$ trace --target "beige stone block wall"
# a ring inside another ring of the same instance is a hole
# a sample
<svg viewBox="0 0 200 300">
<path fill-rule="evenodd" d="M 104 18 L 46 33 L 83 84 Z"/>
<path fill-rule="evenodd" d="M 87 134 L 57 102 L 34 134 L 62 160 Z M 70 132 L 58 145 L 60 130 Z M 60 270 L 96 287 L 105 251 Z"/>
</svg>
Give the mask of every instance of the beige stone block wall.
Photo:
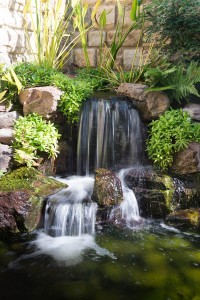
<svg viewBox="0 0 200 300">
<path fill-rule="evenodd" d="M 23 7 L 24 9 L 25 0 L 0 0 L 0 58 L 0 63 L 4 63 L 8 65 L 12 64 L 13 62 L 27 60 L 27 47 L 24 30 L 23 28 L 24 26 Z"/>
<path fill-rule="evenodd" d="M 9 65 L 16 62 L 27 61 L 33 60 L 33 54 L 28 53 L 28 42 L 26 38 L 25 28 L 25 22 L 23 12 L 24 6 L 27 0 L 0 0 L 0 63 L 4 63 L 7 65 Z M 32 46 L 33 52 L 35 52 L 35 44 L 33 34 L 31 30 L 31 20 L 28 25 L 30 42 Z M 51 0 L 51 4 L 53 7 L 56 0 Z M 33 13 L 35 8 L 34 6 L 34 2 L 33 0 Z M 27 14 L 27 20 L 30 20 L 30 18 Z M 64 11 L 64 5 L 62 10 L 60 11 Z M 65 1 L 63 0 L 63 6 Z"/>
<path fill-rule="evenodd" d="M 0 0 L 0 61 L 9 65 L 15 62 L 33 59 L 27 51 L 28 47 L 24 29 L 25 24 L 23 14 L 23 10 L 26 0 Z M 117 17 L 116 0 L 102 0 L 101 6 L 99 8 L 97 14 L 97 22 L 101 13 L 105 9 L 107 13 L 107 24 L 102 36 L 102 40 L 97 26 L 94 26 L 91 30 L 87 32 L 88 49 L 89 59 L 93 67 L 98 65 L 100 53 L 99 49 L 101 42 L 105 43 L 105 47 L 110 48 L 115 32 L 117 21 Z M 142 47 L 141 42 L 141 31 L 137 29 L 132 31 L 128 36 L 117 56 L 116 65 L 128 70 L 131 68 L 133 58 L 139 64 L 140 60 L 136 54 L 136 47 L 140 47 L 140 51 L 147 50 L 146 46 Z M 70 62 L 81 67 L 85 66 L 85 60 L 80 41 L 78 41 L 76 45 Z M 125 26 L 129 26 L 131 22 L 130 19 L 130 12 L 132 0 L 121 0 L 121 3 L 126 2 Z M 92 10 L 97 0 L 82 0 L 88 4 L 88 25 L 91 21 L 90 18 Z M 29 30 L 30 39 L 33 45 L 33 34 L 29 25 Z M 57 0 L 51 0 L 52 2 Z"/>
<path fill-rule="evenodd" d="M 121 67 L 125 70 L 130 70 L 132 65 L 133 64 L 137 66 L 141 63 L 141 59 L 143 52 L 146 48 L 142 44 L 142 33 L 140 29 L 135 29 L 128 35 L 117 56 L 116 63 L 116 67 Z M 99 21 L 99 17 L 101 13 L 105 10 L 107 14 L 107 24 L 104 30 L 102 38 L 103 42 L 108 50 L 111 45 L 115 32 L 118 17 L 117 12 L 117 0 L 103 0 L 97 12 L 97 22 Z M 100 59 L 100 54 L 99 47 L 101 43 L 101 39 L 99 29 L 98 31 L 98 26 L 94 24 L 94 26 L 87 34 L 89 60 L 92 61 L 92 66 L 98 66 Z M 85 66 L 85 58 L 80 56 L 84 54 L 81 50 L 81 45 L 80 43 L 75 46 L 74 54 L 72 58 L 72 63 L 80 67 Z M 122 6 L 124 2 L 126 4 L 125 15 L 124 28 L 124 32 L 132 23 L 130 17 L 130 13 L 132 2 L 132 0 L 121 0 Z M 87 15 L 91 15 L 91 12 L 97 0 L 82 0 L 88 4 L 89 14 Z M 147 0 L 143 2 L 149 2 Z M 88 22 L 92 20 L 88 20 Z"/>
</svg>

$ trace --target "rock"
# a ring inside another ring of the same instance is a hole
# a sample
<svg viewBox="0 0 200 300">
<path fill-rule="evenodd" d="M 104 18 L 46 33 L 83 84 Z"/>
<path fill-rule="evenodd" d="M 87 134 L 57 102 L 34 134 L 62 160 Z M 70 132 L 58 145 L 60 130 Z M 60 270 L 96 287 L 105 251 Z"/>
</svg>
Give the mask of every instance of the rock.
<svg viewBox="0 0 200 300">
<path fill-rule="evenodd" d="M 134 169 L 130 169 L 125 176 L 125 181 L 128 187 L 133 190 L 137 199 L 140 213 L 141 217 L 162 218 L 166 216 L 170 212 L 174 209 L 173 197 L 175 190 L 173 179 L 169 176 L 165 174 L 160 174 L 156 172 L 150 168 L 138 168 Z"/>
<path fill-rule="evenodd" d="M 9 103 L 5 101 L 1 102 L 0 103 L 0 112 L 8 112 L 12 109 L 13 105 L 12 103 Z"/>
<path fill-rule="evenodd" d="M 200 172 L 200 143 L 193 142 L 188 145 L 187 149 L 186 149 L 175 154 L 172 167 L 172 171 L 176 174 L 181 175 L 186 174 L 190 174 L 198 172 Z"/>
<path fill-rule="evenodd" d="M 7 172 L 9 170 L 11 163 L 12 155 L 12 151 L 11 147 L 10 147 L 7 145 L 0 144 L 0 170 L 3 172 Z"/>
<path fill-rule="evenodd" d="M 23 106 L 23 112 L 25 116 L 29 113 L 36 113 L 41 116 L 45 118 L 50 118 L 50 115 L 56 111 L 57 107 L 57 103 L 60 98 L 62 94 L 62 93 L 58 88 L 51 86 L 46 86 L 42 87 L 38 87 L 25 89 L 25 90 L 20 92 L 19 97 L 20 102 Z"/>
<path fill-rule="evenodd" d="M 58 155 L 55 160 L 55 165 L 54 163 L 55 169 L 57 174 L 63 174 L 70 171 L 75 170 L 76 170 L 76 166 L 75 164 L 76 160 L 74 156 L 75 156 L 73 152 L 73 147 L 66 141 L 62 141 L 60 142 L 59 143 L 59 151 Z"/>
<path fill-rule="evenodd" d="M 189 104 L 184 107 L 183 110 L 184 111 L 188 112 L 189 116 L 190 114 L 191 119 L 198 121 L 200 121 L 200 105 L 198 104 L 196 104 L 192 103 L 194 104 Z"/>
<path fill-rule="evenodd" d="M 0 129 L 0 143 L 4 144 L 11 145 L 14 138 L 14 130 L 10 128 L 2 128 L 4 129 Z"/>
<path fill-rule="evenodd" d="M 0 126 L 1 130 L 3 128 L 10 128 L 14 126 L 15 122 L 19 116 L 19 114 L 15 111 L 10 112 L 0 113 Z"/>
<path fill-rule="evenodd" d="M 95 172 L 95 180 L 93 193 L 92 198 L 95 201 L 101 206 L 107 206 L 118 205 L 122 202 L 123 198 L 122 188 L 120 180 L 116 177 L 114 173 L 106 169 L 97 169 Z"/>
<path fill-rule="evenodd" d="M 147 86 L 142 84 L 122 83 L 117 90 L 118 93 L 126 95 L 134 101 L 134 103 L 141 113 L 143 119 L 149 121 L 157 118 L 161 115 L 169 108 L 170 104 L 169 98 L 167 97 L 165 93 L 156 91 L 154 92 L 147 91 L 145 90 L 149 87 Z"/>
<path fill-rule="evenodd" d="M 186 209 L 184 210 L 179 210 L 174 212 L 167 216 L 166 220 L 164 221 L 169 225 L 175 227 L 179 229 L 200 229 L 200 209 Z"/>
<path fill-rule="evenodd" d="M 1 177 L 0 180 L 0 232 L 8 232 L 12 233 L 21 232 L 29 232 L 37 228 L 41 219 L 41 214 L 43 206 L 43 201 L 45 197 L 53 193 L 62 188 L 66 187 L 66 185 L 55 180 L 47 177 L 42 174 L 33 168 L 29 168 L 23 167 Z"/>
</svg>

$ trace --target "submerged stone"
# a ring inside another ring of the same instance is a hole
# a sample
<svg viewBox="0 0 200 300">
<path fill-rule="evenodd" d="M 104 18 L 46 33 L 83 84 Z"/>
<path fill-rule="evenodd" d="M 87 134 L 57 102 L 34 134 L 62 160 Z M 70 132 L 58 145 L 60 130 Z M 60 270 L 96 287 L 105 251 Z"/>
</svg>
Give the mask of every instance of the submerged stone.
<svg viewBox="0 0 200 300">
<path fill-rule="evenodd" d="M 167 216 L 166 220 L 165 221 L 168 225 L 173 226 L 180 229 L 200 229 L 200 209 L 186 209 L 184 210 L 179 210 L 174 212 Z"/>
<path fill-rule="evenodd" d="M 0 180 L 0 232 L 8 232 L 12 233 L 21 232 L 29 232 L 37 228 L 41 217 L 41 213 L 43 206 L 43 199 L 47 196 L 64 187 L 66 187 L 66 185 L 55 180 L 47 177 L 33 168 L 23 167 L 3 176 Z"/>
<path fill-rule="evenodd" d="M 107 206 L 118 205 L 122 202 L 123 198 L 122 188 L 120 180 L 119 180 L 113 172 L 106 169 L 97 169 L 95 172 L 95 180 L 93 193 L 92 198 L 95 201 L 101 206 Z"/>
</svg>

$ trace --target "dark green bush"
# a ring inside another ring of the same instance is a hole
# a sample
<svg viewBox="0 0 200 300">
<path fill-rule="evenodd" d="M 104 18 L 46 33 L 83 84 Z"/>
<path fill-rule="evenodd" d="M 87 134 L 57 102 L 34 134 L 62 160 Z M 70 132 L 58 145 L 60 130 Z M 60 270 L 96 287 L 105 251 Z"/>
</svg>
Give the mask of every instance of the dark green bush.
<svg viewBox="0 0 200 300">
<path fill-rule="evenodd" d="M 189 55 L 200 55 L 199 51 L 200 45 L 200 0 L 151 0 L 150 4 L 147 5 L 145 11 L 145 20 L 151 22 L 147 28 L 147 32 L 150 36 L 153 34 L 158 34 L 161 41 L 162 42 L 167 39 L 168 44 L 167 42 L 166 46 L 171 53 L 181 52 L 188 52 Z"/>
<path fill-rule="evenodd" d="M 180 110 L 169 110 L 164 113 L 159 119 L 150 123 L 150 134 L 149 139 L 147 142 L 147 150 L 149 158 L 153 160 L 154 164 L 164 170 L 171 166 L 173 162 L 173 155 L 177 152 L 186 148 L 190 142 L 200 142 L 200 124 L 192 122 L 187 112 Z"/>
</svg>

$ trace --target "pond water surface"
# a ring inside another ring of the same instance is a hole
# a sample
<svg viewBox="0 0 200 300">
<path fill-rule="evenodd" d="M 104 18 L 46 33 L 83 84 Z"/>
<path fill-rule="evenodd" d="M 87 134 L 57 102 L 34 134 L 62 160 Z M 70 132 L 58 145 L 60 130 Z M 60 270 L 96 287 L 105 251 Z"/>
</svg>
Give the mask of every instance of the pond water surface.
<svg viewBox="0 0 200 300">
<path fill-rule="evenodd" d="M 9 300 L 14 299 L 47 300 L 76 299 L 112 300 L 127 299 L 177 300 L 181 299 L 200 300 L 200 236 L 196 234 L 189 234 L 167 227 L 162 224 L 147 222 L 142 228 L 130 229 L 115 228 L 114 226 L 97 226 L 95 238 L 88 234 L 74 237 L 66 236 L 53 238 L 40 231 L 33 234 L 9 238 L 0 237 L 0 291 L 1 299 Z"/>
</svg>

